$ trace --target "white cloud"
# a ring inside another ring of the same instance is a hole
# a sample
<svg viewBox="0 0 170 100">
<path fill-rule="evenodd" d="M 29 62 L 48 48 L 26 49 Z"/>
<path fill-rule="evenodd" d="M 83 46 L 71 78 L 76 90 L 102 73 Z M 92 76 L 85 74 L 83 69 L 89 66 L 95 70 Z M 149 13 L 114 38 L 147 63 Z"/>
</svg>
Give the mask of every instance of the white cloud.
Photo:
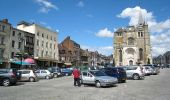
<svg viewBox="0 0 170 100">
<path fill-rule="evenodd" d="M 104 29 L 99 30 L 96 34 L 96 36 L 101 37 L 113 37 L 114 32 L 112 32 L 106 28 Z"/>
<path fill-rule="evenodd" d="M 113 46 L 109 46 L 99 47 L 93 47 L 82 45 L 81 48 L 84 49 L 88 49 L 90 51 L 97 51 L 101 54 L 108 56 L 112 54 L 113 52 Z"/>
<path fill-rule="evenodd" d="M 43 13 L 47 13 L 51 10 L 49 9 L 52 9 L 58 10 L 58 7 L 51 2 L 47 0 L 36 0 L 34 1 L 40 5 L 40 7 L 39 11 Z"/>
<path fill-rule="evenodd" d="M 162 54 L 169 50 L 170 50 L 169 43 L 170 45 L 170 19 L 167 19 L 163 21 L 159 22 L 156 20 L 152 12 L 149 12 L 145 9 L 143 9 L 138 6 L 137 6 L 133 8 L 127 8 L 122 11 L 121 14 L 117 15 L 117 17 L 122 18 L 130 18 L 129 26 L 130 25 L 137 25 L 138 23 L 139 16 L 139 12 L 141 12 L 144 19 L 148 24 L 150 32 L 151 32 L 151 37 L 152 51 L 152 55 L 154 56 L 158 56 L 156 55 Z"/>
<path fill-rule="evenodd" d="M 151 35 L 152 48 L 152 52 L 153 56 L 157 56 L 161 54 L 164 54 L 165 52 L 170 50 L 170 45 L 169 47 L 170 41 L 170 30 L 169 30 L 164 33 L 157 34 Z"/>
<path fill-rule="evenodd" d="M 149 28 L 151 32 L 164 32 L 162 31 L 170 29 L 170 19 L 164 20 L 166 21 L 158 22 L 156 21 L 155 17 L 154 17 L 152 12 L 149 12 L 145 9 L 143 9 L 138 6 L 137 6 L 133 8 L 127 8 L 122 11 L 121 14 L 117 15 L 117 17 L 122 18 L 130 18 L 129 26 L 130 25 L 136 25 L 138 24 L 139 16 L 139 12 L 143 13 L 142 14 L 143 19 L 148 23 Z"/>
<path fill-rule="evenodd" d="M 83 1 L 79 1 L 77 5 L 79 7 L 84 7 L 84 2 Z"/>
</svg>

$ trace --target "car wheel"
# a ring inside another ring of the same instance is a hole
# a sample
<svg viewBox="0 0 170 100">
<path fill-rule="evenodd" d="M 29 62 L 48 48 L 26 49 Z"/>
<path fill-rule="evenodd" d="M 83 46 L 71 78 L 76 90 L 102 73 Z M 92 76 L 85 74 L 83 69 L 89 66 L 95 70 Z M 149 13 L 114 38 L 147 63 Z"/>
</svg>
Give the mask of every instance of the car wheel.
<svg viewBox="0 0 170 100">
<path fill-rule="evenodd" d="M 9 86 L 10 84 L 10 80 L 9 79 L 5 79 L 2 81 L 2 85 L 5 86 Z"/>
<path fill-rule="evenodd" d="M 133 74 L 133 79 L 135 80 L 139 80 L 139 78 L 140 78 L 138 74 Z"/>
<path fill-rule="evenodd" d="M 56 74 L 54 74 L 54 78 L 57 78 L 59 76 Z"/>
<path fill-rule="evenodd" d="M 34 82 L 36 80 L 32 77 L 30 77 L 29 80 L 30 82 Z"/>
<path fill-rule="evenodd" d="M 50 79 L 50 77 L 48 76 L 44 77 L 47 79 Z"/>
<path fill-rule="evenodd" d="M 98 80 L 97 82 L 96 80 L 95 85 L 97 88 L 101 87 L 101 84 Z"/>
</svg>

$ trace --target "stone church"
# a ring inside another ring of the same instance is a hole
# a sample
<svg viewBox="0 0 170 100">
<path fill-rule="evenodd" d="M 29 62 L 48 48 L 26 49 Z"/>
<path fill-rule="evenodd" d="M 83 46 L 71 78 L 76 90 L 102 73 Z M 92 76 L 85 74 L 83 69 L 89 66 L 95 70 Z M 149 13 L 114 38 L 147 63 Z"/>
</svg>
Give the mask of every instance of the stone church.
<svg viewBox="0 0 170 100">
<path fill-rule="evenodd" d="M 135 26 L 128 26 L 125 28 L 119 28 L 114 34 L 114 53 L 113 58 L 114 56 L 114 62 L 115 66 L 135 65 L 142 64 L 150 64 L 152 63 L 151 48 L 150 40 L 150 36 L 148 28 L 148 24 L 146 23 L 142 17 L 142 15 L 140 11 L 139 13 L 139 17 L 138 24 Z"/>
</svg>

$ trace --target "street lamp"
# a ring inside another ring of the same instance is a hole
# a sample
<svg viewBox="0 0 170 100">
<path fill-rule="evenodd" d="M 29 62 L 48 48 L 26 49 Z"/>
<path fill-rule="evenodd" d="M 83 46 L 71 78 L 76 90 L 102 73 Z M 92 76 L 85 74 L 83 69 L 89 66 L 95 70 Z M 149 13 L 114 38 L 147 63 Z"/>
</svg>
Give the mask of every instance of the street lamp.
<svg viewBox="0 0 170 100">
<path fill-rule="evenodd" d="M 22 62 L 23 58 L 22 60 L 23 56 L 23 51 L 22 53 L 24 46 L 23 48 L 22 44 L 25 40 L 23 36 L 22 37 L 20 32 L 18 35 L 19 44 L 17 45 L 19 45 L 18 48 L 20 49 L 20 53 L 17 55 L 22 58 L 20 59 L 21 61 L 20 69 L 22 66 Z"/>
</svg>

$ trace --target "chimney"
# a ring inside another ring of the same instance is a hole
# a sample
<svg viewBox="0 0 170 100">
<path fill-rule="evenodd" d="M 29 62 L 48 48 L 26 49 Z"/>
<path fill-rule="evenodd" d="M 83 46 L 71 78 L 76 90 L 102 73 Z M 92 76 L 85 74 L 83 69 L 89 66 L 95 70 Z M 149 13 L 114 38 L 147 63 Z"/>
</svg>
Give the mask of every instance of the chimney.
<svg viewBox="0 0 170 100">
<path fill-rule="evenodd" d="M 8 19 L 3 19 L 2 22 L 7 24 L 8 23 Z"/>
</svg>

